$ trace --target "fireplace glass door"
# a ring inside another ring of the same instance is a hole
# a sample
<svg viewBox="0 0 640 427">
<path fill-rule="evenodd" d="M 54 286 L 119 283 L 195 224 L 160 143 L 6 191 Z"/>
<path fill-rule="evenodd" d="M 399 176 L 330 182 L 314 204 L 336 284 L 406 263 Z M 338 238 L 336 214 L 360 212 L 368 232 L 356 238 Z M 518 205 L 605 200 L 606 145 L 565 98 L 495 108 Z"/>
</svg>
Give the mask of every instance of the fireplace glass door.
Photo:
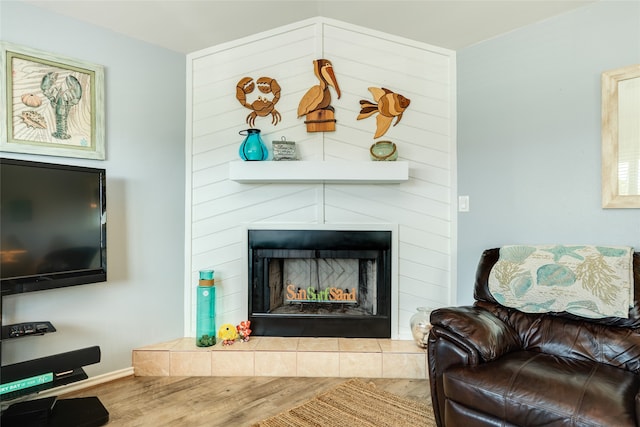
<svg viewBox="0 0 640 427">
<path fill-rule="evenodd" d="M 249 230 L 249 307 L 252 329 L 256 335 L 283 336 L 361 337 L 390 338 L 391 274 L 391 231 L 296 230 Z"/>
</svg>

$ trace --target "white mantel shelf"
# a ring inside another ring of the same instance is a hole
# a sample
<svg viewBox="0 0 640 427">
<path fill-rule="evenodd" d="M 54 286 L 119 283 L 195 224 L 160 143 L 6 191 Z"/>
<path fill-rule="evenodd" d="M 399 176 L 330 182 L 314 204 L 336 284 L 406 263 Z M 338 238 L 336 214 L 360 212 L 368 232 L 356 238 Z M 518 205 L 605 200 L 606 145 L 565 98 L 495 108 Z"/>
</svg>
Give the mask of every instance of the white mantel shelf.
<svg viewBox="0 0 640 427">
<path fill-rule="evenodd" d="M 235 161 L 229 163 L 229 179 L 241 183 L 313 183 L 380 184 L 399 183 L 408 181 L 408 162 L 402 161 L 381 162 L 373 161 L 348 162 L 342 161 Z"/>
</svg>

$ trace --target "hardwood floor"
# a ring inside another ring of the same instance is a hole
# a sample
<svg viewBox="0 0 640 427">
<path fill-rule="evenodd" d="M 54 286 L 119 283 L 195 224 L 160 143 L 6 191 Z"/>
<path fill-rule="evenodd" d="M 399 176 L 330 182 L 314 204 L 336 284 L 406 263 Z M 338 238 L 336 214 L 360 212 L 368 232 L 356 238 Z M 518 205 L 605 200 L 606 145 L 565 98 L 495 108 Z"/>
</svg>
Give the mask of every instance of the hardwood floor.
<svg viewBox="0 0 640 427">
<path fill-rule="evenodd" d="M 132 376 L 64 395 L 58 398 L 97 396 L 110 414 L 109 426 L 211 426 L 240 427 L 247 426 L 305 402 L 320 393 L 344 382 L 347 378 L 225 377 L 136 377 Z M 421 401 L 430 400 L 429 380 L 405 379 L 362 379 L 368 382 L 372 382 L 382 389 L 407 398 Z"/>
</svg>

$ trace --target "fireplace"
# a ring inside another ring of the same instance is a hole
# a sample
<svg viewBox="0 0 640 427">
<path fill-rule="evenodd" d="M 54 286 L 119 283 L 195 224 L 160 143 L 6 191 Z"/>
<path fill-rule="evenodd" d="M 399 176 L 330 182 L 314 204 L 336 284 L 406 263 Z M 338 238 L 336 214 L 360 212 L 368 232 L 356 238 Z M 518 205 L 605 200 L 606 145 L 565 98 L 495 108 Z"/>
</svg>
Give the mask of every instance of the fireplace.
<svg viewBox="0 0 640 427">
<path fill-rule="evenodd" d="M 391 334 L 391 231 L 377 230 L 271 230 L 248 230 L 248 249 L 249 287 L 248 291 L 249 317 L 254 335 L 268 336 L 389 338 Z"/>
</svg>

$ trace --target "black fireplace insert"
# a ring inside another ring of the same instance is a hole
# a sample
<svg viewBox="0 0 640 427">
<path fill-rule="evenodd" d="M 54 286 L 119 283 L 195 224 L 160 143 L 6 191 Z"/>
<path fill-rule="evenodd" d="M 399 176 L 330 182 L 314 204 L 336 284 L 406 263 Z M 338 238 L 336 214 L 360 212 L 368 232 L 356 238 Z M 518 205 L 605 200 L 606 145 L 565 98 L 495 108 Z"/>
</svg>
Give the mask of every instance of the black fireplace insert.
<svg viewBox="0 0 640 427">
<path fill-rule="evenodd" d="M 390 338 L 391 334 L 391 230 L 248 230 L 249 288 L 249 318 L 254 335 L 265 336 Z"/>
</svg>

